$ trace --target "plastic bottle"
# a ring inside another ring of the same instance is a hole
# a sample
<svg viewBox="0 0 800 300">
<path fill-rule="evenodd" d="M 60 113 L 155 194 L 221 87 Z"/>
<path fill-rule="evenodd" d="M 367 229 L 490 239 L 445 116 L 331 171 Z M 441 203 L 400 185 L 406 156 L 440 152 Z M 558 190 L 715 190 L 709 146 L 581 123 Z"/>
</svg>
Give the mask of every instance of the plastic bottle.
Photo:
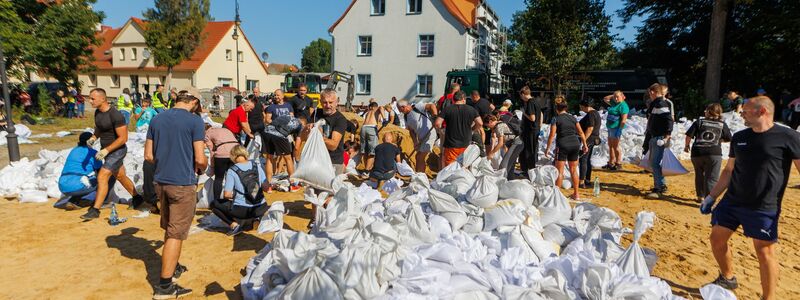
<svg viewBox="0 0 800 300">
<path fill-rule="evenodd" d="M 600 193 L 600 184 L 599 177 L 596 176 L 593 185 L 593 196 L 595 197 L 599 197 Z"/>
</svg>

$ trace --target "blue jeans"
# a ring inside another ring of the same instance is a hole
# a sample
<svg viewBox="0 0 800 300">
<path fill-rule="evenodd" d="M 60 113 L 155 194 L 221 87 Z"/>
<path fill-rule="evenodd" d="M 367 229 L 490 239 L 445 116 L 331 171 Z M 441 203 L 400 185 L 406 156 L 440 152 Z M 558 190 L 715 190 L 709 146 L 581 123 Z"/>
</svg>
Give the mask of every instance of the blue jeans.
<svg viewBox="0 0 800 300">
<path fill-rule="evenodd" d="M 73 103 L 67 103 L 66 106 L 66 117 L 69 118 L 74 118 L 75 116 L 75 104 Z"/>
<path fill-rule="evenodd" d="M 665 178 L 663 175 L 661 163 L 664 155 L 665 147 L 663 146 L 658 146 L 657 142 L 663 138 L 663 136 L 655 136 L 650 139 L 649 145 L 650 157 L 650 161 L 653 172 L 654 186 L 656 189 L 660 189 L 666 186 Z"/>
<path fill-rule="evenodd" d="M 130 123 L 131 116 L 131 112 L 127 110 L 120 110 L 119 112 L 123 115 L 125 122 L 126 126 L 127 125 Z"/>
<path fill-rule="evenodd" d="M 85 103 L 77 103 L 77 115 L 75 116 L 84 117 L 85 115 Z"/>
</svg>

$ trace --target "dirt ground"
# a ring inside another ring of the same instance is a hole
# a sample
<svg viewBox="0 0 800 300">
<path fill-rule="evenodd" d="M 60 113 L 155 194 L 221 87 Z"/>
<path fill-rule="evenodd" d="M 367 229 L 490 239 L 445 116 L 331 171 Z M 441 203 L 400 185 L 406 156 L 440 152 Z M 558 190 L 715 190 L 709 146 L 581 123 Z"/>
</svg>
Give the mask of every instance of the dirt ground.
<svg viewBox="0 0 800 300">
<path fill-rule="evenodd" d="M 79 217 L 84 211 L 65 211 L 52 208 L 53 200 L 45 204 L 21 204 L 12 199 L 0 199 L 0 223 L 5 224 L 5 233 L 0 236 L 0 299 L 146 299 L 153 293 L 150 284 L 158 279 L 163 232 L 159 227 L 158 215 L 142 219 L 130 218 L 135 214 L 121 206 L 120 217 L 129 217 L 127 222 L 115 227 L 108 225 L 105 219 L 83 222 Z M 655 250 L 660 256 L 653 275 L 666 280 L 676 294 L 691 299 L 700 299 L 698 288 L 717 277 L 717 270 L 708 242 L 710 216 L 699 215 L 698 204 L 694 199 L 693 174 L 667 178 L 670 196 L 662 200 L 645 200 L 642 193 L 652 186 L 652 177 L 627 164 L 624 170 L 613 172 L 595 170 L 602 182 L 603 190 L 600 197 L 590 201 L 617 211 L 627 227 L 632 227 L 636 213 L 642 210 L 654 211 L 658 217 L 655 227 L 644 235 L 640 245 Z M 239 283 L 248 260 L 271 240 L 272 234 L 262 235 L 250 231 L 231 238 L 220 232 L 201 231 L 191 235 L 185 243 L 180 261 L 190 269 L 180 280 L 181 285 L 194 289 L 192 299 L 240 299 Z M 778 299 L 800 299 L 800 285 L 795 284 L 800 278 L 800 257 L 792 254 L 800 250 L 800 204 L 793 200 L 800 199 L 800 175 L 794 170 L 786 193 L 780 222 L 781 236 L 777 254 L 781 270 Z M 737 233 L 731 241 L 736 273 L 740 284 L 736 294 L 741 299 L 757 299 L 760 295 L 758 264 L 750 241 Z M 275 193 L 267 195 L 268 202 L 285 201 L 289 213 L 285 218 L 287 229 L 305 230 L 311 210 L 302 202 L 302 193 Z M 582 190 L 582 198 L 591 199 L 591 190 Z M 210 212 L 198 209 L 197 218 Z M 108 217 L 108 210 L 102 210 L 102 218 Z M 623 245 L 629 244 L 629 235 Z M 690 162 L 683 162 L 690 169 Z"/>
</svg>

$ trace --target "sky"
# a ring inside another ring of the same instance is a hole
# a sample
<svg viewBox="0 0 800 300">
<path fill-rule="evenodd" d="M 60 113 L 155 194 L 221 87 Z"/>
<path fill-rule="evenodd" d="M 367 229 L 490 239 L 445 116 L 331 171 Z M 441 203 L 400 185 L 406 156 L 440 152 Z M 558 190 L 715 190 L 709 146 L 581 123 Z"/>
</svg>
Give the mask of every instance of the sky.
<svg viewBox="0 0 800 300">
<path fill-rule="evenodd" d="M 300 65 L 301 50 L 312 41 L 321 38 L 330 40 L 327 30 L 342 14 L 351 1 L 346 0 L 239 0 L 239 7 L 242 29 L 259 55 L 263 52 L 269 53 L 268 63 L 284 63 Z M 117 28 L 123 26 L 131 16 L 141 17 L 144 11 L 154 5 L 152 0 L 98 0 L 94 6 L 95 10 L 103 11 L 106 17 L 102 24 Z M 606 11 L 613 19 L 612 34 L 617 34 L 620 39 L 616 44 L 620 46 L 635 39 L 636 29 L 641 23 L 641 18 L 636 18 L 623 29 L 617 27 L 621 25 L 615 12 L 623 6 L 623 0 L 606 0 Z M 524 0 L 488 0 L 489 4 L 499 16 L 504 26 L 510 26 L 514 13 L 524 7 Z M 234 20 L 235 14 L 234 0 L 211 0 L 210 14 L 216 21 Z"/>
</svg>

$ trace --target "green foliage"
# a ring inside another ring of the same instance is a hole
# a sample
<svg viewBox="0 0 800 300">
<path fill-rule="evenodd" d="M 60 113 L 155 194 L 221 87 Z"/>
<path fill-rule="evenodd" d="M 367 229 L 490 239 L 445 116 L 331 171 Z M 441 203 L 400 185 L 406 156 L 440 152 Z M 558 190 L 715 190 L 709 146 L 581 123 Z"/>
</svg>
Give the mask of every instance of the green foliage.
<svg viewBox="0 0 800 300">
<path fill-rule="evenodd" d="M 559 88 L 563 78 L 572 72 L 578 70 L 590 70 L 608 68 L 614 61 L 616 53 L 612 44 L 615 37 L 609 33 L 610 19 L 603 10 L 605 4 L 603 0 L 526 0 L 526 8 L 514 14 L 510 35 L 512 42 L 511 61 L 517 70 L 536 73 L 550 78 Z"/>
<path fill-rule="evenodd" d="M 206 23 L 210 20 L 209 9 L 209 0 L 155 0 L 155 7 L 144 12 L 144 17 L 148 22 L 145 29 L 145 37 L 146 43 L 154 59 L 155 66 L 166 66 L 171 74 L 171 68 L 190 58 L 197 48 L 201 46 L 205 39 L 203 33 Z"/>
<path fill-rule="evenodd" d="M 302 58 L 301 60 L 302 70 L 306 72 L 331 72 L 331 59 L 332 47 L 331 43 L 326 40 L 320 38 L 310 43 L 309 45 L 302 49 Z"/>
<path fill-rule="evenodd" d="M 54 116 L 55 111 L 54 106 L 54 100 L 50 97 L 50 93 L 44 84 L 38 85 L 37 99 L 35 99 L 36 103 L 38 107 L 38 116 Z"/>
</svg>

